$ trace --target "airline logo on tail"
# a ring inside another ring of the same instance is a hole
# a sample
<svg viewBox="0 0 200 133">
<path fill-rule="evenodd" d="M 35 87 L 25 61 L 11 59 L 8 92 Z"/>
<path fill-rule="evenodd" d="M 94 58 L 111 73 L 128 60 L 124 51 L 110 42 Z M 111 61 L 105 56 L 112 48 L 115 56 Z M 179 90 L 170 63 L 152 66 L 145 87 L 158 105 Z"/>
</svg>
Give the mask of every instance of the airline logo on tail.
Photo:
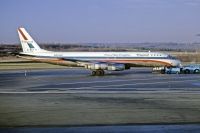
<svg viewBox="0 0 200 133">
<path fill-rule="evenodd" d="M 31 43 L 27 42 L 28 45 L 30 49 L 33 49 L 34 47 Z"/>
<path fill-rule="evenodd" d="M 34 52 L 42 50 L 41 49 L 38 45 L 27 32 L 24 28 L 18 28 L 18 32 L 20 40 L 22 46 L 23 52 L 27 52 L 25 53 L 29 52 L 27 53 Z"/>
</svg>

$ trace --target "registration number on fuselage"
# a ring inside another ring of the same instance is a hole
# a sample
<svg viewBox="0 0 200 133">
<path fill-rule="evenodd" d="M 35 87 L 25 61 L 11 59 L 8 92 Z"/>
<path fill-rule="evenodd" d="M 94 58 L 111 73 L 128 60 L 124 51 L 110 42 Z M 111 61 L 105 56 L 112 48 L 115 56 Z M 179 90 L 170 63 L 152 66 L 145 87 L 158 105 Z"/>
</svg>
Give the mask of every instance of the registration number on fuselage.
<svg viewBox="0 0 200 133">
<path fill-rule="evenodd" d="M 57 57 L 63 57 L 63 54 L 55 54 L 52 56 Z"/>
</svg>

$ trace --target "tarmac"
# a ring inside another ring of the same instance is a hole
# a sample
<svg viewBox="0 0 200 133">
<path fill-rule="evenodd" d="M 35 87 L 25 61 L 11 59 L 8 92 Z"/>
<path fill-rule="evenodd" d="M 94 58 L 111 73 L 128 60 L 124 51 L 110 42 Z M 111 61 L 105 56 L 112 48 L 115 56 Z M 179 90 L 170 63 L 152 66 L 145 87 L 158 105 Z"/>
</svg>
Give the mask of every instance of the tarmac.
<svg viewBox="0 0 200 133">
<path fill-rule="evenodd" d="M 154 91 L 168 91 L 172 92 L 176 91 L 199 92 L 200 84 L 200 74 L 181 74 L 177 75 L 173 74 L 169 75 L 170 74 L 156 74 L 151 72 L 151 68 L 134 68 L 130 70 L 117 72 L 107 72 L 105 76 L 91 76 L 90 71 L 78 68 L 74 69 L 70 69 L 50 70 L 24 70 L 0 71 L 0 93 L 61 93 L 122 93 Z"/>
<path fill-rule="evenodd" d="M 91 76 L 89 70 L 77 68 L 66 68 L 68 69 L 27 70 L 0 71 L 0 127 L 31 127 L 74 126 L 116 125 L 161 124 L 197 124 L 199 130 L 200 114 L 200 74 L 164 74 L 152 73 L 152 68 L 134 68 L 130 70 L 118 72 L 107 72 L 105 76 Z"/>
</svg>

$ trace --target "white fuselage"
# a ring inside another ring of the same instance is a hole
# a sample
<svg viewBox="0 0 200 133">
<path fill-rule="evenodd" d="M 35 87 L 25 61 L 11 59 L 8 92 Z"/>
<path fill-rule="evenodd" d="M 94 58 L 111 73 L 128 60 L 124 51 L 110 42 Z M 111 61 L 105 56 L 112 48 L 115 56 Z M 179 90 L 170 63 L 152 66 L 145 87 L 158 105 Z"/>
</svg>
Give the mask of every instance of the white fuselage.
<svg viewBox="0 0 200 133">
<path fill-rule="evenodd" d="M 25 55 L 33 56 L 33 59 L 37 61 L 47 62 L 51 63 L 62 64 L 66 65 L 70 61 L 76 64 L 79 62 L 85 63 L 89 63 L 94 64 L 94 62 L 102 63 L 117 63 L 128 64 L 130 67 L 130 64 L 159 64 L 165 66 L 176 66 L 180 65 L 180 61 L 173 57 L 167 54 L 156 52 L 54 52 L 45 50 L 40 48 L 39 46 L 28 33 L 24 28 L 19 28 L 18 31 L 19 36 L 23 51 L 22 54 Z"/>
<path fill-rule="evenodd" d="M 140 63 L 145 64 L 145 63 L 152 64 L 161 64 L 164 66 L 178 66 L 180 65 L 180 61 L 177 59 L 167 54 L 156 52 L 55 52 L 43 50 L 44 51 L 37 51 L 29 53 L 24 53 L 22 54 L 30 55 L 35 57 L 44 59 L 45 58 L 49 59 L 53 58 L 57 58 L 69 60 L 87 61 L 100 62 L 105 62 L 131 64 L 136 64 Z"/>
</svg>

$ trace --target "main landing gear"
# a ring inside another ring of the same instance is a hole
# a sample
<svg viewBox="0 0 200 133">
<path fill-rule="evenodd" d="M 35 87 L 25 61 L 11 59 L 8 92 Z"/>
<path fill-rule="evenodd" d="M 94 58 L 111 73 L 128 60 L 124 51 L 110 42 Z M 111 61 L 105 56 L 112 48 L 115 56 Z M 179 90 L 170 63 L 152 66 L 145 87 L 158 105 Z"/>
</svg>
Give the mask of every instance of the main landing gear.
<svg viewBox="0 0 200 133">
<path fill-rule="evenodd" d="M 100 70 L 102 69 L 98 70 L 93 70 L 91 75 L 94 76 L 104 76 L 105 73 L 104 70 Z"/>
</svg>

